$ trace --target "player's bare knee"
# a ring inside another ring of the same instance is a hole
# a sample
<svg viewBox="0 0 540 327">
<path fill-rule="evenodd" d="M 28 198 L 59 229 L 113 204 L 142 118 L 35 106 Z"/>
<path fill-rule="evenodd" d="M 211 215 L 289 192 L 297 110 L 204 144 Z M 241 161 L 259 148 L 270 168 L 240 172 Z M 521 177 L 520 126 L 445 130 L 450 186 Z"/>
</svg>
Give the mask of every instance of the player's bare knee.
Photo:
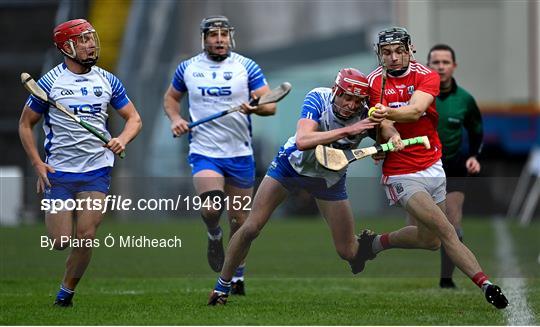
<svg viewBox="0 0 540 327">
<path fill-rule="evenodd" d="M 431 241 L 429 245 L 429 250 L 436 251 L 438 251 L 440 249 L 441 245 L 441 242 L 438 238 L 437 240 Z"/>
<path fill-rule="evenodd" d="M 224 210 L 224 206 L 225 204 L 223 200 L 225 197 L 225 193 L 220 190 L 213 190 L 200 194 L 200 198 L 202 206 L 201 213 L 205 222 L 210 223 L 215 223 L 219 220 L 221 215 Z"/>
<path fill-rule="evenodd" d="M 215 221 L 219 220 L 222 212 L 221 210 L 215 210 L 211 208 L 210 209 L 206 208 L 204 209 L 202 209 L 201 213 L 205 221 Z"/>
<path fill-rule="evenodd" d="M 77 237 L 78 239 L 89 240 L 94 240 L 96 232 L 95 229 L 90 229 L 88 230 L 78 231 L 77 233 Z"/>
<path fill-rule="evenodd" d="M 51 238 L 51 239 L 53 243 L 53 249 L 56 250 L 61 251 L 69 247 L 69 236 L 59 236 L 57 237 Z"/>
<path fill-rule="evenodd" d="M 55 233 L 51 231 L 49 231 L 48 236 L 48 241 L 50 245 L 54 250 L 58 250 L 60 251 L 65 249 L 70 246 L 69 245 L 69 241 L 71 237 L 68 233 Z"/>
<path fill-rule="evenodd" d="M 430 239 L 424 240 L 424 248 L 428 250 L 435 251 L 439 250 L 441 246 L 441 242 L 440 239 L 436 238 L 434 238 Z"/>
<path fill-rule="evenodd" d="M 441 245 L 441 240 L 439 236 L 438 237 L 439 233 L 427 232 L 420 232 L 418 236 L 421 244 L 421 248 L 428 250 L 430 250 L 435 251 L 439 249 Z"/>
</svg>

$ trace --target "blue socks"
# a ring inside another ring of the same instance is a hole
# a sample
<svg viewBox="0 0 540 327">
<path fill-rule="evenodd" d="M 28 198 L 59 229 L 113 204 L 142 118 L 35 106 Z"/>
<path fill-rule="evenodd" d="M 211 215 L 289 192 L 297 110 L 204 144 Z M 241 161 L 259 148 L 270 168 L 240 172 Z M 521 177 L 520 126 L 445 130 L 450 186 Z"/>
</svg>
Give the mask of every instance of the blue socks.
<svg viewBox="0 0 540 327">
<path fill-rule="evenodd" d="M 222 230 L 220 226 L 217 227 L 213 229 L 208 229 L 208 238 L 212 240 L 218 240 L 222 238 Z"/>
<path fill-rule="evenodd" d="M 70 302 L 74 295 L 74 290 L 72 290 L 66 287 L 62 284 L 56 296 L 56 301 L 65 302 Z"/>
<path fill-rule="evenodd" d="M 242 264 L 237 268 L 233 277 L 232 280 L 233 283 L 239 281 L 239 280 L 243 281 L 244 280 L 244 276 L 245 264 Z"/>
<path fill-rule="evenodd" d="M 214 288 L 215 291 L 220 292 L 225 294 L 229 294 L 230 293 L 231 285 L 231 281 L 226 281 L 220 277 L 218 279 Z"/>
</svg>

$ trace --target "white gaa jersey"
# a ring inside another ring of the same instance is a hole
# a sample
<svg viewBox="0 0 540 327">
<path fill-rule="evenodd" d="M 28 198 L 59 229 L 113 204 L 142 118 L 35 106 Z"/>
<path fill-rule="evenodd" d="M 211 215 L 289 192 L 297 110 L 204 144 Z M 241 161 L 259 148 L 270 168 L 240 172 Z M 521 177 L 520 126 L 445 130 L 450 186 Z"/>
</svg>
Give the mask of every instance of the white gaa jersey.
<svg viewBox="0 0 540 327">
<path fill-rule="evenodd" d="M 58 65 L 43 76 L 37 83 L 47 94 L 50 98 L 61 104 L 67 109 L 83 120 L 91 124 L 108 137 L 111 136 L 107 129 L 107 108 L 108 104 L 117 109 L 121 109 L 130 101 L 122 84 L 114 75 L 94 65 L 87 74 L 76 74 L 70 71 L 64 63 Z M 82 173 L 114 165 L 114 153 L 103 147 L 103 142 L 66 115 L 55 108 L 31 95 L 25 103 L 35 112 L 44 115 L 43 126 L 45 137 L 44 147 L 46 155 L 46 162 L 56 170 L 66 172 Z"/>
<path fill-rule="evenodd" d="M 204 52 L 183 62 L 178 65 L 172 80 L 172 86 L 179 92 L 188 92 L 190 121 L 195 121 L 242 104 L 249 101 L 251 92 L 268 84 L 259 66 L 252 60 L 233 52 L 222 62 L 211 61 Z M 215 158 L 225 158 L 252 155 L 252 127 L 250 115 L 246 115 L 240 112 L 236 112 L 194 127 L 189 133 L 190 147 L 190 154 L 194 153 Z"/>
<path fill-rule="evenodd" d="M 335 116 L 333 111 L 331 102 L 332 94 L 332 89 L 323 87 L 311 90 L 306 96 L 303 103 L 300 119 L 310 119 L 318 123 L 319 126 L 318 131 L 328 131 L 344 127 L 355 123 L 367 117 L 367 106 L 362 110 L 360 114 L 348 120 L 342 120 Z M 339 181 L 346 172 L 346 168 L 336 172 L 331 171 L 323 167 L 317 162 L 314 149 L 303 151 L 298 150 L 296 143 L 296 134 L 284 144 L 280 150 L 279 155 L 287 157 L 291 165 L 300 175 L 323 178 L 325 179 L 328 187 L 330 187 Z M 356 148 L 363 138 L 367 136 L 369 132 L 365 131 L 360 134 L 335 141 L 330 146 L 341 149 L 352 149 Z"/>
</svg>

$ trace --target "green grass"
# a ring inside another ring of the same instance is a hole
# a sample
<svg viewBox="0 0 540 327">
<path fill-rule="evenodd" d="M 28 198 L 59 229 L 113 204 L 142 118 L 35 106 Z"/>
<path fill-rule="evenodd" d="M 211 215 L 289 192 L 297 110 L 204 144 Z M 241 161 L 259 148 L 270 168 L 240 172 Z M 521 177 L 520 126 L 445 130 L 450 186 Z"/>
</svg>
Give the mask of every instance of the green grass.
<svg viewBox="0 0 540 327">
<path fill-rule="evenodd" d="M 514 241 L 515 251 L 520 254 L 518 260 L 522 274 L 527 277 L 526 286 L 528 304 L 536 315 L 536 324 L 540 323 L 540 240 L 538 236 L 540 235 L 539 223 L 536 221 L 529 226 L 525 227 L 514 224 L 510 226 L 510 231 Z"/>
<path fill-rule="evenodd" d="M 460 272 L 456 271 L 457 291 L 440 290 L 437 286 L 439 269 L 439 253 L 417 250 L 394 250 L 383 253 L 375 260 L 368 263 L 364 272 L 356 277 L 350 274 L 347 263 L 339 259 L 333 247 L 328 229 L 321 219 L 284 219 L 271 221 L 253 245 L 248 260 L 246 285 L 248 297 L 231 297 L 226 307 L 206 307 L 206 300 L 217 276 L 206 264 L 204 226 L 198 220 L 158 223 L 132 223 L 104 222 L 97 234 L 102 246 L 95 249 L 91 264 L 77 290 L 74 307 L 66 310 L 53 308 L 51 304 L 60 281 L 67 252 L 50 251 L 40 247 L 40 236 L 45 233 L 44 225 L 0 229 L 0 324 L 19 325 L 148 325 L 431 325 L 502 325 L 506 323 L 504 315 L 486 303 L 481 292 Z M 511 228 L 522 271 L 527 276 L 528 300 L 534 313 L 538 317 L 540 298 L 540 281 L 537 263 L 531 263 L 530 258 L 538 255 L 540 223 L 526 229 Z M 465 240 L 478 257 L 485 271 L 496 280 L 497 276 L 497 263 L 493 249 L 495 242 L 491 225 L 487 220 L 465 219 Z M 182 248 L 135 248 L 105 247 L 102 241 L 109 233 L 117 239 L 122 235 L 145 235 L 150 238 L 168 238 L 176 236 L 182 239 Z M 388 231 L 401 227 L 402 219 L 366 219 L 357 222 L 357 230 L 368 227 L 377 231 Z"/>
</svg>

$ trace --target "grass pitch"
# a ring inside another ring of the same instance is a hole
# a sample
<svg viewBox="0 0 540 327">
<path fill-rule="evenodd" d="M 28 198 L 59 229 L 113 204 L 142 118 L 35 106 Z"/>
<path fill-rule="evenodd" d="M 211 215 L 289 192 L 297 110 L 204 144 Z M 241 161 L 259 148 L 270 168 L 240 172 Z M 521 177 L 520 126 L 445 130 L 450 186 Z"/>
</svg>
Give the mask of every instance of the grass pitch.
<svg viewBox="0 0 540 327">
<path fill-rule="evenodd" d="M 206 264 L 205 232 L 202 222 L 195 220 L 159 223 L 122 223 L 105 221 L 99 229 L 97 238 L 101 241 L 110 233 L 114 238 L 144 235 L 150 238 L 171 238 L 176 236 L 182 239 L 182 248 L 135 248 L 105 247 L 102 242 L 94 251 L 92 262 L 77 289 L 73 308 L 62 309 L 51 307 L 63 273 L 67 251 L 57 252 L 40 247 L 40 236 L 46 234 L 44 225 L 0 229 L 0 324 L 21 325 L 242 325 L 502 325 L 507 323 L 504 313 L 495 309 L 484 300 L 483 295 L 460 271 L 455 272 L 458 290 L 442 290 L 438 288 L 439 253 L 419 250 L 393 250 L 380 254 L 376 260 L 368 262 L 364 272 L 356 276 L 351 274 L 347 263 L 336 255 L 327 226 L 322 219 L 279 219 L 270 222 L 252 246 L 246 271 L 246 297 L 230 297 L 226 307 L 206 307 L 207 296 L 217 277 Z M 540 249 L 540 224 L 536 222 L 525 230 L 511 224 L 510 228 L 521 269 L 526 278 L 528 302 L 538 324 L 540 308 L 540 266 L 537 260 Z M 497 282 L 499 268 L 494 249 L 496 244 L 491 223 L 487 220 L 465 218 L 465 241 L 476 254 L 485 271 Z M 379 232 L 393 230 L 403 225 L 403 219 L 362 219 L 357 222 L 357 230 L 368 227 Z"/>
</svg>

